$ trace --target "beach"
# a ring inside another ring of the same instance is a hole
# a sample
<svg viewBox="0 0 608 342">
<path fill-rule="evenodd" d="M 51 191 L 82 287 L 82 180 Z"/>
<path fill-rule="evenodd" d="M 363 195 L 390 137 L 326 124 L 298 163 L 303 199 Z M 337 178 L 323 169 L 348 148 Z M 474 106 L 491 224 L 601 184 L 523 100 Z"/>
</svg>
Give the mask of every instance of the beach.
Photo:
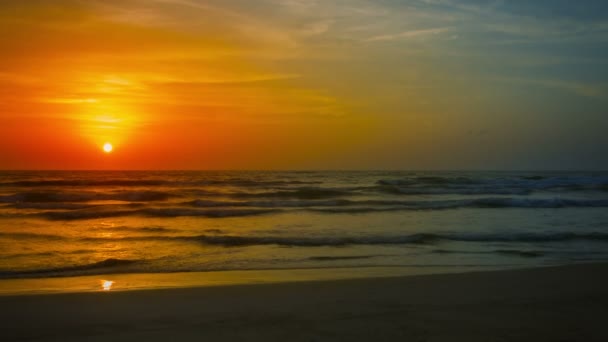
<svg viewBox="0 0 608 342">
<path fill-rule="evenodd" d="M 437 341 L 608 341 L 605 319 L 608 315 L 608 263 L 593 263 L 530 269 L 363 279 L 188 288 L 157 290 L 4 296 L 0 297 L 0 341 L 163 341 L 167 340 L 230 341 L 238 340 L 255 341 L 361 341 L 378 340 Z"/>
<path fill-rule="evenodd" d="M 608 86 L 608 0 L 562 1 L 452 0 L 152 0 L 0 0 L 0 311 L 0 342 L 229 341 L 316 341 L 608 342 Z"/>
<path fill-rule="evenodd" d="M 301 172 L 209 171 L 26 171 L 2 173 L 0 186 L 0 341 L 238 341 L 603 341 L 608 340 L 603 324 L 608 314 L 608 200 L 606 172 L 344 171 Z"/>
</svg>

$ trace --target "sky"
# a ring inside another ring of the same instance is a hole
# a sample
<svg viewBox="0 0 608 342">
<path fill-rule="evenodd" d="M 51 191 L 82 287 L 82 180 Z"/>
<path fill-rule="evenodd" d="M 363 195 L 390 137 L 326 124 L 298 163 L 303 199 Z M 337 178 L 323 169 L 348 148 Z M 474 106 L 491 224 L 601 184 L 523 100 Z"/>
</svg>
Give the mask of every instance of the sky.
<svg viewBox="0 0 608 342">
<path fill-rule="evenodd" d="M 602 0 L 124 0 L 33 0 L 0 2 L 0 169 L 397 169 L 410 170 L 455 169 L 516 170 L 608 169 L 608 2 Z M 114 145 L 111 154 L 102 151 L 105 143 Z"/>
</svg>

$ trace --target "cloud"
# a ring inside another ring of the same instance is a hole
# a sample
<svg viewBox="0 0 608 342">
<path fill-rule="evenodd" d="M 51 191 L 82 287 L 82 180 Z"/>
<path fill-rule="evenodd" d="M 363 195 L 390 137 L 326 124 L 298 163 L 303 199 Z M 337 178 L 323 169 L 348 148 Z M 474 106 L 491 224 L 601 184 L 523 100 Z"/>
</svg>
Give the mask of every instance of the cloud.
<svg viewBox="0 0 608 342">
<path fill-rule="evenodd" d="M 563 90 L 585 97 L 604 98 L 608 95 L 607 87 L 602 85 L 585 83 L 581 82 L 550 79 L 536 79 L 514 78 L 505 77 L 498 80 L 504 82 L 516 83 L 539 86 L 549 88 Z"/>
<path fill-rule="evenodd" d="M 449 28 L 442 27 L 444 28 L 439 28 L 425 29 L 405 31 L 399 33 L 391 34 L 380 35 L 368 38 L 364 41 L 389 41 L 393 40 L 406 39 L 426 37 L 441 34 L 449 31 Z"/>
</svg>

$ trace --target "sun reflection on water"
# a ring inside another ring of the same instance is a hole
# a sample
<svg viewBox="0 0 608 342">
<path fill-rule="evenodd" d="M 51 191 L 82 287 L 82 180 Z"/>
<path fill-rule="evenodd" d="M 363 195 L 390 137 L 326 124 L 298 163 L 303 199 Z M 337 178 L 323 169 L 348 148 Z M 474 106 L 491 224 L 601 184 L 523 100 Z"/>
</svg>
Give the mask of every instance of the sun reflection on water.
<svg viewBox="0 0 608 342">
<path fill-rule="evenodd" d="M 113 281 L 107 280 L 103 280 L 102 279 L 101 284 L 103 291 L 110 291 L 112 287 L 115 282 Z"/>
</svg>

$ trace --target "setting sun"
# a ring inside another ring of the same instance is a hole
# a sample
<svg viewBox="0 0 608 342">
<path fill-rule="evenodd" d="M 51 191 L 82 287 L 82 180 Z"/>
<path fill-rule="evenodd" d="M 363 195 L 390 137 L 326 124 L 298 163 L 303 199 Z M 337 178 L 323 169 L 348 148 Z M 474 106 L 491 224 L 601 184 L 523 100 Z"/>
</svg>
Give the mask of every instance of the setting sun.
<svg viewBox="0 0 608 342">
<path fill-rule="evenodd" d="M 112 152 L 113 148 L 112 144 L 108 142 L 109 143 L 105 143 L 103 147 L 104 152 L 108 153 Z"/>
</svg>

